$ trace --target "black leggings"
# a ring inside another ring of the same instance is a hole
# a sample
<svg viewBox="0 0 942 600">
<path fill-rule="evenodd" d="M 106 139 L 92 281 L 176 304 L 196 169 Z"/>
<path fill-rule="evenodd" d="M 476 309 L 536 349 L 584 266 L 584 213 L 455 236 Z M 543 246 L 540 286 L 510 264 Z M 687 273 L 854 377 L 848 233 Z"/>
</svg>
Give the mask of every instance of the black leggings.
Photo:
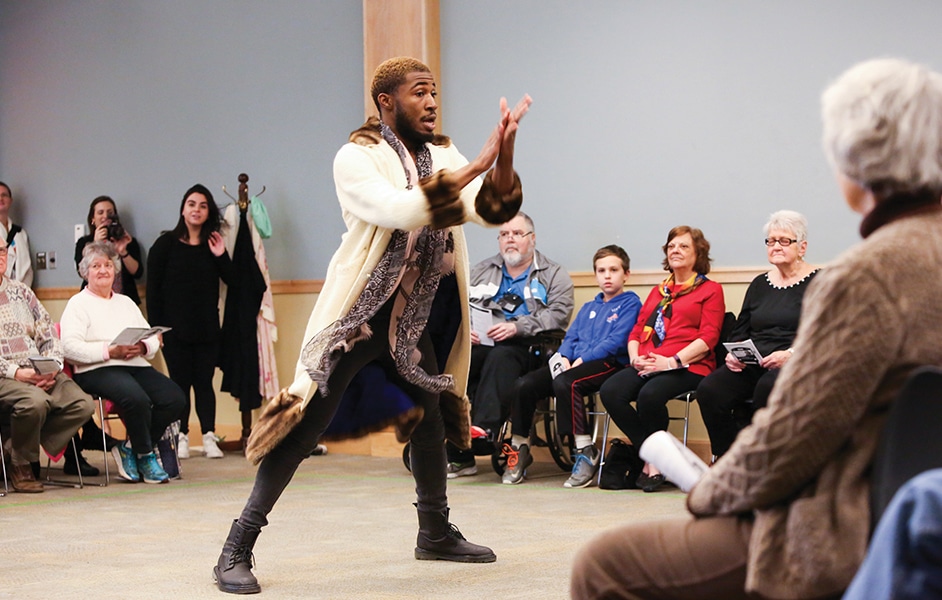
<svg viewBox="0 0 942 600">
<path fill-rule="evenodd" d="M 439 394 L 427 391 L 407 382 L 397 373 L 389 352 L 387 335 L 390 303 L 369 321 L 374 334 L 370 339 L 358 342 L 351 351 L 343 356 L 328 380 L 329 395 L 323 397 L 318 390 L 308 405 L 301 421 L 260 463 L 253 489 L 239 519 L 240 523 L 250 528 L 260 528 L 268 524 L 267 516 L 296 471 L 301 461 L 308 457 L 332 419 L 350 381 L 361 368 L 370 362 L 379 361 L 391 382 L 397 384 L 416 404 L 424 408 L 424 417 L 413 432 L 410 440 L 412 473 L 416 486 L 417 506 L 420 511 L 439 511 L 447 508 L 444 427 L 439 405 Z M 438 374 L 438 367 L 430 337 L 426 331 L 421 337 L 418 347 L 422 354 L 421 367 L 429 374 Z"/>
<path fill-rule="evenodd" d="M 193 389 L 197 414 L 203 434 L 215 431 L 216 407 L 216 399 L 213 387 L 213 378 L 218 358 L 218 343 L 190 343 L 174 339 L 171 335 L 167 335 L 163 349 L 163 354 L 170 377 L 182 390 L 186 399 L 186 406 L 181 418 L 181 433 L 189 433 L 190 403 L 190 389 Z"/>
<path fill-rule="evenodd" d="M 661 372 L 643 379 L 634 368 L 628 367 L 608 379 L 602 386 L 600 391 L 603 404 L 620 430 L 628 436 L 632 443 L 638 448 L 650 434 L 660 430 L 666 430 L 669 423 L 669 415 L 666 404 L 671 399 L 679 395 L 696 389 L 703 376 L 681 369 Z M 632 401 L 637 403 L 637 410 L 631 406 Z"/>
</svg>

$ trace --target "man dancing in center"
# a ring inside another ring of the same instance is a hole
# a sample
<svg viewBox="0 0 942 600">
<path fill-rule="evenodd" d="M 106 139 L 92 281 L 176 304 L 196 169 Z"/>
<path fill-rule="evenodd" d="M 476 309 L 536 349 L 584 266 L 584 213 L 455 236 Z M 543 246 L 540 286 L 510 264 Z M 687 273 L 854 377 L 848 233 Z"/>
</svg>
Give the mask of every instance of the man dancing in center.
<svg viewBox="0 0 942 600">
<path fill-rule="evenodd" d="M 374 74 L 370 92 L 379 112 L 354 133 L 334 158 L 334 179 L 347 230 L 329 266 L 325 284 L 309 319 L 294 382 L 266 407 L 249 440 L 246 458 L 259 465 L 253 490 L 239 518 L 233 524 L 213 573 L 220 590 L 233 593 L 259 593 L 260 587 L 252 571 L 252 549 L 270 511 L 303 459 L 309 456 L 336 413 L 348 383 L 365 364 L 378 360 L 389 378 L 401 387 L 415 404 L 399 414 L 377 414 L 377 422 L 359 428 L 361 432 L 395 423 L 398 438 L 411 441 L 411 467 L 416 486 L 419 527 L 415 558 L 464 562 L 494 562 L 497 556 L 487 547 L 469 543 L 448 520 L 445 437 L 463 449 L 470 446 L 469 404 L 465 392 L 470 353 L 470 328 L 467 317 L 469 263 L 461 224 L 468 221 L 497 225 L 514 217 L 523 202 L 520 181 L 513 169 L 513 151 L 518 124 L 532 102 L 527 95 L 511 111 L 501 98 L 501 118 L 475 160 L 468 162 L 446 138 L 433 133 L 437 118 L 436 81 L 427 66 L 412 58 L 393 58 L 380 65 Z M 440 374 L 432 340 L 425 328 L 441 277 L 456 275 L 460 298 L 445 310 L 461 311 L 461 323 L 445 364 L 445 374 Z"/>
</svg>

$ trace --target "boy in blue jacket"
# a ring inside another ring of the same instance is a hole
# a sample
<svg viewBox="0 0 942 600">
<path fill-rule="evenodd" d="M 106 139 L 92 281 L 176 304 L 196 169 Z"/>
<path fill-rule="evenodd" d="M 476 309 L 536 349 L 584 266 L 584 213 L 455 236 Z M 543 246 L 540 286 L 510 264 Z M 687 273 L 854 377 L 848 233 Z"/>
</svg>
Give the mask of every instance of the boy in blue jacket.
<svg viewBox="0 0 942 600">
<path fill-rule="evenodd" d="M 568 488 L 581 488 L 591 484 L 599 466 L 599 450 L 592 444 L 583 397 L 596 392 L 605 380 L 628 364 L 627 340 L 642 305 L 636 293 L 622 290 L 630 273 L 630 259 L 625 250 L 615 244 L 598 249 L 593 258 L 594 269 L 600 292 L 594 299 L 583 306 L 569 328 L 556 357 L 550 361 L 550 365 L 522 376 L 514 383 L 512 410 L 512 440 L 509 448 L 505 447 L 507 465 L 501 483 L 516 484 L 523 480 L 526 468 L 532 463 L 529 447 L 529 438 L 537 401 L 551 395 L 556 396 L 556 416 L 558 432 L 563 439 L 573 439 L 575 461 L 571 476 L 563 485 Z"/>
</svg>

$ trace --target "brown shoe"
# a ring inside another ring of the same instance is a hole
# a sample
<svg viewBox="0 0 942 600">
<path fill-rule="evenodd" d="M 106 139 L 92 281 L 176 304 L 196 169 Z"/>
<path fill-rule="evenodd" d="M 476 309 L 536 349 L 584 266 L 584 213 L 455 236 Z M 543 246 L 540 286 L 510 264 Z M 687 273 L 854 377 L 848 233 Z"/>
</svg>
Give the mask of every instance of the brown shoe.
<svg viewBox="0 0 942 600">
<path fill-rule="evenodd" d="M 29 464 L 21 465 L 14 464 L 11 469 L 13 487 L 15 491 L 23 493 L 42 493 L 44 490 L 43 486 L 36 479 Z"/>
</svg>

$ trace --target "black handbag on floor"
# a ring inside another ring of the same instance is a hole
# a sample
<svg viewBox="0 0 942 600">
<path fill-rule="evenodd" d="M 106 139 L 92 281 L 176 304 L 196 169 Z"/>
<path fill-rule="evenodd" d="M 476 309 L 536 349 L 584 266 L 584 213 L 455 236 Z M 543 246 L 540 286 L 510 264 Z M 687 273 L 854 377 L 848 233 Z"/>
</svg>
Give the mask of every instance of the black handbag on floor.
<svg viewBox="0 0 942 600">
<path fill-rule="evenodd" d="M 616 438 L 612 440 L 601 469 L 599 488 L 616 490 L 625 489 L 637 489 L 637 479 L 643 467 L 643 462 L 639 457 L 634 446 Z"/>
</svg>

